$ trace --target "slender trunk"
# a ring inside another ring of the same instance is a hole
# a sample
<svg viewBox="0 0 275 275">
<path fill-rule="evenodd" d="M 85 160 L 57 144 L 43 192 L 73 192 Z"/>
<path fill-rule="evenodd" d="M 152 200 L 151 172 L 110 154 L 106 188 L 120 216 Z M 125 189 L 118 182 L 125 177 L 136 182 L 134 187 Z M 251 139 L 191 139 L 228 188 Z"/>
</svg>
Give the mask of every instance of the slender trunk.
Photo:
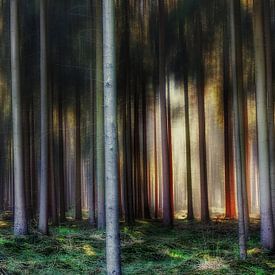
<svg viewBox="0 0 275 275">
<path fill-rule="evenodd" d="M 243 127 L 244 123 L 243 110 L 243 83 L 242 58 L 241 35 L 240 0 L 235 0 L 233 1 L 229 1 L 230 9 L 231 38 L 232 71 L 233 83 L 233 100 L 234 122 L 235 149 L 236 167 L 237 190 L 238 206 L 239 233 L 239 237 L 240 255 L 241 259 L 245 259 L 247 254 L 246 239 L 247 239 L 246 232 L 245 219 L 244 196 L 246 196 L 245 181 L 246 183 L 245 166 L 245 151 Z"/>
<path fill-rule="evenodd" d="M 117 154 L 117 118 L 116 81 L 115 38 L 115 13 L 114 0 L 103 0 L 103 31 L 104 81 L 104 119 L 105 141 L 105 172 L 106 194 L 106 250 L 107 274 L 121 274 L 120 251 L 119 217 L 118 179 Z"/>
<path fill-rule="evenodd" d="M 66 171 L 64 168 L 64 144 L 63 139 L 65 128 L 63 124 L 63 93 L 61 85 L 59 88 L 58 109 L 58 125 L 59 129 L 58 133 L 58 137 L 59 151 L 58 149 L 59 157 L 58 155 L 59 163 L 59 206 L 60 222 L 64 222 L 66 220 L 66 216 L 65 211 L 66 213 L 66 209 L 65 202 L 66 204 L 65 175 Z"/>
<path fill-rule="evenodd" d="M 98 217 L 98 229 L 105 229 L 105 193 L 104 170 L 104 123 L 103 88 L 103 80 L 102 69 L 103 65 L 102 46 L 102 1 L 97 0 L 96 5 L 96 66 L 96 171 L 97 195 Z"/>
<path fill-rule="evenodd" d="M 154 98 L 154 158 L 155 176 L 155 191 L 154 189 L 155 195 L 155 216 L 156 220 L 158 218 L 159 202 L 159 190 L 158 174 L 158 167 L 157 142 L 157 117 L 156 113 L 157 109 L 157 102 L 158 104 L 157 98 L 157 94 L 155 91 Z M 156 89 L 155 90 L 156 92 Z"/>
<path fill-rule="evenodd" d="M 258 142 L 259 164 L 259 175 L 260 197 L 261 230 L 261 242 L 263 247 L 267 249 L 273 250 L 275 246 L 274 232 L 272 215 L 271 194 L 270 172 L 268 131 L 267 96 L 267 92 L 265 54 L 264 38 L 263 15 L 263 6 L 261 0 L 254 0 L 254 38 L 255 54 L 256 76 L 256 96 L 257 118 Z"/>
<path fill-rule="evenodd" d="M 274 115 L 274 100 L 272 82 L 272 76 L 273 72 L 272 63 L 272 55 L 271 32 L 271 23 L 270 6 L 270 2 L 267 0 L 263 0 L 264 10 L 264 20 L 265 48 L 266 54 L 265 58 L 266 64 L 266 83 L 268 102 L 268 118 L 269 140 L 269 153 L 270 171 L 271 193 L 272 202 L 273 222 L 274 230 L 275 228 L 275 138 Z"/>
<path fill-rule="evenodd" d="M 161 131 L 162 153 L 162 162 L 163 184 L 163 221 L 164 225 L 169 226 L 173 225 L 173 217 L 171 203 L 170 185 L 169 164 L 169 147 L 168 138 L 167 119 L 166 96 L 166 91 L 165 60 L 165 15 L 164 0 L 159 0 L 159 80 L 160 102 L 161 124 Z"/>
<path fill-rule="evenodd" d="M 194 218 L 193 204 L 192 191 L 192 173 L 191 150 L 190 129 L 189 108 L 189 93 L 188 76 L 187 67 L 186 70 L 184 74 L 184 101 L 185 127 L 186 151 L 186 166 L 187 178 L 186 176 L 187 184 L 187 219 L 189 220 L 193 220 Z"/>
<path fill-rule="evenodd" d="M 88 200 L 89 220 L 89 224 L 93 226 L 96 224 L 95 215 L 95 204 L 94 175 L 94 123 L 94 109 L 95 105 L 93 87 L 93 81 L 92 64 L 90 67 L 90 105 L 91 109 L 89 113 L 90 115 L 90 126 L 89 124 L 90 131 L 89 135 L 90 139 L 89 147 L 89 174 L 87 190 L 88 194 Z"/>
<path fill-rule="evenodd" d="M 48 141 L 49 145 L 48 158 L 48 165 L 49 169 L 48 184 L 50 188 L 51 216 L 52 224 L 54 225 L 58 225 L 58 218 L 57 205 L 56 178 L 54 175 L 54 150 L 53 123 L 53 89 L 51 89 L 52 97 L 51 95 L 52 102 L 50 103 L 49 110 L 49 128 Z"/>
<path fill-rule="evenodd" d="M 206 144 L 206 140 L 205 117 L 205 78 L 203 46 L 202 27 L 201 16 L 198 11 L 197 20 L 197 33 L 200 39 L 198 42 L 198 53 L 200 57 L 199 60 L 197 75 L 197 88 L 198 110 L 199 134 L 199 150 L 200 172 L 200 180 L 201 202 L 201 221 L 205 222 L 209 221 L 210 217 L 209 212 L 208 189 L 207 167 Z"/>
<path fill-rule="evenodd" d="M 223 44 L 223 89 L 224 111 L 224 143 L 225 165 L 225 199 L 226 203 L 225 216 L 231 219 L 236 218 L 236 212 L 235 189 L 234 163 L 233 133 L 232 122 L 232 98 L 230 88 L 230 74 L 229 70 L 230 66 L 229 59 L 229 40 L 227 28 L 228 25 L 226 21 L 224 25 Z"/>
<path fill-rule="evenodd" d="M 47 33 L 46 4 L 46 0 L 40 0 L 40 54 L 41 86 L 41 158 L 40 193 L 39 223 L 38 227 L 40 232 L 44 234 L 48 234 L 48 169 L 48 119 L 48 110 L 47 71 Z"/>
<path fill-rule="evenodd" d="M 23 166 L 22 129 L 22 119 L 21 115 L 22 113 L 21 98 L 20 75 L 20 66 L 19 43 L 19 36 L 18 13 L 18 0 L 10 0 L 10 23 L 11 55 L 11 60 L 12 94 L 12 109 L 13 131 L 14 175 L 14 235 L 24 235 L 28 233 L 28 225 L 26 211 L 26 206 L 24 188 L 24 170 Z"/>
<path fill-rule="evenodd" d="M 80 124 L 81 118 L 81 108 L 80 95 L 78 90 L 78 86 L 77 84 L 76 91 L 76 131 L 75 136 L 76 134 L 75 152 L 76 156 L 75 163 L 75 169 L 76 167 L 75 174 L 75 219 L 77 220 L 81 220 L 82 218 L 82 209 L 81 188 L 81 129 Z"/>
</svg>

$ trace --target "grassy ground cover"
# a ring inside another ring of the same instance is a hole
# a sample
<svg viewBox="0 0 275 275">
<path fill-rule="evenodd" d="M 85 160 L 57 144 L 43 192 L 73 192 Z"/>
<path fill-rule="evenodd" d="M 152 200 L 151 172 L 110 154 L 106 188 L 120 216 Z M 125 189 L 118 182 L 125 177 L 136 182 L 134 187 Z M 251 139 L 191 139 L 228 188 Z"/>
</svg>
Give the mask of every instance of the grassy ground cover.
<svg viewBox="0 0 275 275">
<path fill-rule="evenodd" d="M 132 228 L 122 226 L 121 230 L 122 250 L 122 261 L 124 274 L 275 274 L 275 256 L 260 249 L 259 238 L 259 228 L 257 224 L 251 225 L 251 234 L 249 242 L 248 259 L 243 262 L 238 259 L 237 226 L 235 222 L 222 221 L 212 222 L 206 225 L 195 222 L 177 221 L 173 229 L 162 228 L 161 222 L 140 221 Z M 85 221 L 80 223 L 70 221 L 58 227 L 51 227 L 49 237 L 42 236 L 35 231 L 29 236 L 22 238 L 15 238 L 12 234 L 11 223 L 3 220 L 0 224 L 0 274 L 104 274 L 104 237 L 104 232 L 91 229 Z"/>
</svg>

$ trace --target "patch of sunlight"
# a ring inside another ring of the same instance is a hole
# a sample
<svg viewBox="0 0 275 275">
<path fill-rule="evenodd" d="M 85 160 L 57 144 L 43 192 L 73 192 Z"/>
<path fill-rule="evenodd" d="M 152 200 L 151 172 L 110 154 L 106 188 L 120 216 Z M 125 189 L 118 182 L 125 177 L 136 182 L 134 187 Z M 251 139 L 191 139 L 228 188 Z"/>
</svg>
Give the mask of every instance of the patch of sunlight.
<svg viewBox="0 0 275 275">
<path fill-rule="evenodd" d="M 142 220 L 137 221 L 141 224 L 150 224 L 150 222 L 143 220 Z"/>
<path fill-rule="evenodd" d="M 266 263 L 267 266 L 275 270 L 275 260 L 274 262 L 268 261 Z"/>
<path fill-rule="evenodd" d="M 186 255 L 179 251 L 175 250 L 170 250 L 165 253 L 165 254 L 174 259 L 177 259 L 186 260 L 190 258 L 190 256 Z"/>
<path fill-rule="evenodd" d="M 254 255 L 258 254 L 262 252 L 260 248 L 255 248 L 251 249 L 248 249 L 247 252 L 248 255 Z"/>
<path fill-rule="evenodd" d="M 197 270 L 199 271 L 203 271 L 208 270 L 217 271 L 227 267 L 224 261 L 220 258 L 207 258 L 209 259 L 205 259 L 197 266 Z"/>
<path fill-rule="evenodd" d="M 96 254 L 94 250 L 90 245 L 86 244 L 83 246 L 84 253 L 88 256 L 96 256 Z"/>
<path fill-rule="evenodd" d="M 3 227 L 7 227 L 10 225 L 5 221 L 0 221 L 0 228 Z"/>
<path fill-rule="evenodd" d="M 1 245 L 5 244 L 9 242 L 7 239 L 1 238 L 0 239 L 0 245 Z"/>
</svg>

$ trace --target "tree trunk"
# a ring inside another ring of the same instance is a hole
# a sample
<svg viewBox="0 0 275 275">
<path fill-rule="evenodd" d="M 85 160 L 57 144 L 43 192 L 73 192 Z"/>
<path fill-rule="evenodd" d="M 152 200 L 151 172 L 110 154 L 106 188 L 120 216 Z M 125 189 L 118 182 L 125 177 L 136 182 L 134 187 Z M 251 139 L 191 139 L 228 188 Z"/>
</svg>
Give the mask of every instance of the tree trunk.
<svg viewBox="0 0 275 275">
<path fill-rule="evenodd" d="M 41 89 L 41 163 L 40 186 L 40 200 L 39 219 L 39 223 L 38 228 L 40 232 L 44 234 L 48 234 L 48 174 L 49 170 L 48 163 L 49 165 L 48 158 L 48 101 L 47 64 L 47 35 L 46 0 L 40 0 L 40 51 Z"/>
<path fill-rule="evenodd" d="M 205 74 L 204 67 L 203 38 L 201 17 L 200 12 L 198 12 L 196 26 L 197 24 L 197 35 L 199 36 L 198 47 L 198 53 L 200 57 L 199 59 L 197 75 L 197 88 L 198 110 L 199 134 L 199 151 L 200 173 L 200 180 L 201 202 L 201 221 L 208 222 L 210 218 L 209 212 L 208 189 L 207 166 L 206 145 L 205 114 Z"/>
<path fill-rule="evenodd" d="M 232 219 L 236 218 L 236 212 L 235 189 L 234 161 L 233 135 L 232 118 L 232 98 L 230 88 L 230 79 L 229 46 L 228 44 L 229 42 L 227 22 L 225 22 L 223 32 L 224 32 L 223 36 L 223 89 L 224 111 L 224 143 L 225 165 L 225 199 L 226 203 L 225 216 L 227 218 Z"/>
<path fill-rule="evenodd" d="M 21 102 L 20 71 L 19 37 L 18 14 L 18 0 L 10 0 L 10 24 L 11 54 L 11 58 L 12 104 L 13 137 L 14 157 L 14 235 L 24 235 L 28 233 L 28 227 L 26 211 L 26 206 L 24 188 L 24 170 L 23 166 L 22 129 L 22 116 L 21 118 L 22 110 Z"/>
<path fill-rule="evenodd" d="M 256 96 L 257 118 L 258 142 L 259 166 L 259 175 L 260 197 L 261 230 L 261 242 L 263 247 L 267 249 L 273 250 L 275 246 L 274 232 L 272 216 L 271 193 L 270 173 L 269 150 L 268 122 L 267 95 L 267 85 L 266 81 L 267 79 L 265 59 L 264 31 L 263 20 L 263 6 L 261 0 L 254 0 L 254 38 L 255 54 L 256 76 Z"/>
<path fill-rule="evenodd" d="M 102 66 L 103 68 L 102 43 L 102 1 L 97 0 L 96 5 L 96 73 L 96 135 L 96 167 L 95 171 L 96 173 L 97 195 L 97 201 L 98 213 L 97 222 L 98 229 L 105 229 L 105 193 L 104 170 L 104 114 L 103 97 L 102 72 L 103 74 Z"/>
<path fill-rule="evenodd" d="M 87 190 L 88 194 L 88 200 L 89 220 L 89 224 L 93 226 L 96 224 L 95 215 L 95 203 L 94 174 L 94 109 L 95 105 L 93 87 L 93 80 L 92 65 L 90 65 L 90 105 L 91 109 L 89 113 L 90 115 L 90 123 L 89 127 L 90 131 L 89 135 L 90 139 L 89 147 L 89 174 Z"/>
<path fill-rule="evenodd" d="M 82 209 L 81 188 L 81 129 L 80 125 L 81 117 L 81 108 L 80 95 L 78 89 L 78 84 L 76 87 L 76 131 L 75 135 L 76 139 L 75 148 L 76 160 L 75 158 L 76 164 L 75 162 L 76 167 L 75 176 L 75 219 L 77 220 L 81 220 L 82 218 Z"/>
<path fill-rule="evenodd" d="M 246 190 L 245 185 L 246 179 L 245 158 L 244 129 L 243 98 L 243 83 L 242 56 L 241 35 L 240 0 L 236 0 L 232 1 L 229 1 L 230 9 L 231 38 L 232 64 L 233 90 L 233 100 L 234 122 L 235 147 L 236 169 L 237 188 L 238 206 L 239 233 L 240 259 L 245 259 L 247 254 L 246 247 L 246 225 L 244 201 L 244 196 L 246 196 Z"/>
<path fill-rule="evenodd" d="M 169 226 L 173 225 L 173 217 L 171 204 L 170 183 L 170 177 L 169 172 L 170 168 L 169 163 L 169 147 L 168 138 L 167 119 L 166 96 L 166 91 L 165 58 L 165 13 L 164 0 L 159 0 L 159 80 L 160 102 L 161 124 L 161 131 L 162 153 L 162 161 L 163 183 L 163 221 L 164 225 Z"/>
<path fill-rule="evenodd" d="M 65 128 L 63 124 L 63 93 L 62 88 L 63 88 L 60 84 L 59 88 L 58 109 L 58 125 L 59 129 L 58 134 L 58 139 L 59 148 L 58 152 L 59 154 L 58 158 L 59 162 L 59 206 L 60 222 L 64 222 L 66 219 L 66 205 L 65 175 L 66 172 L 64 168 L 64 141 L 63 139 Z"/>
<path fill-rule="evenodd" d="M 269 154 L 270 170 L 271 192 L 272 205 L 273 221 L 274 231 L 275 229 L 275 138 L 274 115 L 274 100 L 272 82 L 273 67 L 272 66 L 272 55 L 271 32 L 271 23 L 270 6 L 270 2 L 267 0 L 263 0 L 264 10 L 264 22 L 265 46 L 266 56 L 265 54 L 266 66 L 267 95 L 268 103 L 268 117 L 269 139 Z"/>
<path fill-rule="evenodd" d="M 115 47 L 115 11 L 114 0 L 103 0 L 103 31 L 104 81 L 104 110 L 105 150 L 105 173 L 106 195 L 106 252 L 107 274 L 121 274 L 120 251 L 119 217 L 118 179 L 117 154 L 117 118 L 116 79 L 116 62 L 115 58 L 116 54 Z"/>
<path fill-rule="evenodd" d="M 187 69 L 186 67 L 184 74 L 184 107 L 185 127 L 186 151 L 186 168 L 187 178 L 186 176 L 187 184 L 187 219 L 189 220 L 193 220 L 194 218 L 193 204 L 192 191 L 192 173 L 191 150 L 190 129 L 189 108 L 189 93 L 188 78 L 188 74 Z"/>
</svg>

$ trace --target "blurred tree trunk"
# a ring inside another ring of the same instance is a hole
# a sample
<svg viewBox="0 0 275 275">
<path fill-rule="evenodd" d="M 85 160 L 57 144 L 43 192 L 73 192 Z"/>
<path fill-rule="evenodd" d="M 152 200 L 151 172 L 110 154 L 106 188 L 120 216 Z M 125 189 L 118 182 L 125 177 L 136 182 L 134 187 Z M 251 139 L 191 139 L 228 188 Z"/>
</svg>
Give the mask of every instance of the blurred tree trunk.
<svg viewBox="0 0 275 275">
<path fill-rule="evenodd" d="M 98 229 L 105 229 L 105 192 L 104 169 L 104 117 L 103 94 L 103 70 L 102 35 L 102 1 L 98 0 L 96 2 L 96 22 L 95 26 L 96 30 L 96 70 L 95 74 L 96 80 L 96 167 L 95 171 L 96 175 L 97 193 L 97 198 L 98 218 L 97 222 Z"/>
<path fill-rule="evenodd" d="M 63 124 L 63 85 L 59 85 L 58 110 L 58 140 L 59 148 L 58 152 L 59 154 L 58 158 L 59 162 L 59 206 L 60 222 L 64 222 L 66 219 L 66 204 L 65 175 L 66 171 L 64 167 L 64 138 L 65 127 Z"/>
<path fill-rule="evenodd" d="M 92 63 L 90 66 L 90 109 L 91 107 L 89 114 L 90 114 L 89 137 L 90 142 L 89 143 L 89 174 L 87 190 L 88 194 L 88 203 L 89 217 L 89 221 L 90 225 L 94 226 L 96 224 L 95 215 L 95 182 L 94 177 L 95 179 L 94 166 L 94 128 L 95 130 L 94 123 L 94 116 L 95 102 L 94 97 L 95 95 L 93 87 L 93 76 Z"/>
<path fill-rule="evenodd" d="M 225 214 L 226 218 L 232 219 L 236 218 L 236 210 L 235 187 L 234 159 L 233 135 L 232 118 L 232 98 L 230 86 L 230 64 L 229 60 L 230 56 L 229 51 L 229 42 L 228 24 L 226 20 L 224 24 L 223 35 L 223 89 L 224 111 L 224 141 L 225 163 L 225 193 L 226 205 Z"/>
<path fill-rule="evenodd" d="M 187 182 L 186 187 L 187 185 L 187 219 L 189 220 L 193 220 L 194 218 L 193 204 L 192 187 L 192 171 L 191 150 L 190 129 L 189 108 L 189 94 L 188 73 L 188 68 L 186 67 L 184 71 L 184 102 L 184 106 L 185 128 L 186 150 L 186 170 L 187 176 L 186 178 Z"/>
<path fill-rule="evenodd" d="M 245 201 L 243 197 L 247 196 L 246 192 L 245 155 L 244 132 L 244 117 L 243 106 L 244 108 L 243 99 L 244 94 L 243 87 L 242 51 L 241 30 L 240 0 L 229 1 L 230 3 L 231 44 L 233 88 L 233 101 L 234 123 L 235 147 L 237 189 L 238 201 L 239 236 L 240 254 L 241 259 L 245 259 L 247 254 L 246 241 L 247 237 L 246 232 L 246 213 L 244 205 Z"/>
<path fill-rule="evenodd" d="M 41 162 L 40 185 L 40 198 L 39 219 L 39 223 L 38 228 L 40 232 L 44 234 L 48 234 L 48 176 L 49 172 L 48 161 L 48 129 L 49 131 L 48 122 L 48 92 L 47 59 L 47 11 L 46 0 L 40 0 L 40 63 L 41 93 Z"/>
<path fill-rule="evenodd" d="M 275 248 L 275 242 L 272 215 L 271 192 L 270 174 L 269 149 L 268 109 L 267 98 L 267 79 L 265 51 L 263 17 L 263 1 L 259 0 L 254 0 L 254 38 L 255 54 L 256 76 L 256 96 L 257 118 L 258 142 L 259 164 L 259 175 L 260 197 L 261 230 L 261 243 L 264 248 L 272 250 Z"/>
<path fill-rule="evenodd" d="M 103 50 L 104 62 L 104 106 L 105 154 L 105 172 L 106 194 L 106 254 L 107 274 L 121 274 L 120 249 L 119 218 L 118 178 L 117 155 L 117 116 L 116 69 L 115 30 L 115 0 L 103 0 Z"/>
<path fill-rule="evenodd" d="M 265 49 L 266 53 L 265 57 L 266 63 L 266 77 L 267 99 L 268 117 L 269 139 L 269 153 L 270 171 L 271 193 L 272 204 L 273 220 L 274 231 L 275 229 L 275 138 L 274 115 L 274 106 L 273 83 L 272 76 L 273 72 L 272 59 L 272 52 L 271 33 L 271 29 L 270 0 L 263 0 L 264 14 L 264 19 Z"/>
<path fill-rule="evenodd" d="M 196 25 L 198 38 L 200 40 L 197 42 L 198 46 L 198 51 L 199 59 L 198 57 L 197 80 L 197 87 L 198 109 L 199 131 L 199 150 L 200 172 L 200 180 L 201 202 L 201 221 L 208 222 L 210 218 L 209 211 L 208 189 L 207 166 L 206 145 L 205 114 L 205 78 L 203 44 L 201 15 L 199 10 L 198 12 Z"/>
<path fill-rule="evenodd" d="M 77 220 L 81 220 L 82 218 L 82 209 L 81 188 L 81 129 L 80 125 L 81 115 L 81 101 L 79 91 L 78 89 L 79 85 L 76 85 L 76 91 L 75 89 L 76 96 L 75 101 L 76 99 L 76 130 L 75 134 L 76 139 L 75 148 L 76 160 L 75 158 L 76 163 L 75 182 L 75 219 Z"/>
<path fill-rule="evenodd" d="M 12 106 L 13 135 L 14 170 L 14 235 L 24 235 L 28 233 L 28 225 L 26 211 L 26 205 L 24 187 L 24 175 L 22 139 L 23 139 L 22 132 L 22 107 L 21 103 L 20 70 L 19 37 L 18 10 L 18 0 L 10 0 L 10 28 L 11 50 L 11 64 Z"/>
<path fill-rule="evenodd" d="M 130 39 L 129 14 L 129 0 L 123 0 L 124 22 L 124 28 L 121 40 L 121 53 L 124 59 L 124 63 L 122 68 L 123 72 L 123 78 L 124 98 L 125 104 L 123 107 L 123 118 L 124 144 L 123 148 L 124 152 L 124 189 L 125 215 L 125 219 L 128 225 L 132 225 L 134 222 L 134 216 L 133 193 L 133 187 L 132 152 L 132 145 L 131 122 L 132 118 L 131 111 L 131 87 L 130 82 L 131 70 L 130 49 L 129 41 Z"/>
<path fill-rule="evenodd" d="M 160 102 L 161 128 L 162 155 L 162 164 L 163 186 L 163 221 L 164 225 L 169 226 L 173 225 L 173 218 L 171 197 L 170 190 L 170 177 L 169 170 L 170 172 L 169 159 L 169 148 L 168 135 L 167 118 L 166 95 L 166 78 L 165 71 L 166 73 L 165 54 L 165 9 L 164 0 L 158 0 L 159 6 L 159 80 Z"/>
</svg>

